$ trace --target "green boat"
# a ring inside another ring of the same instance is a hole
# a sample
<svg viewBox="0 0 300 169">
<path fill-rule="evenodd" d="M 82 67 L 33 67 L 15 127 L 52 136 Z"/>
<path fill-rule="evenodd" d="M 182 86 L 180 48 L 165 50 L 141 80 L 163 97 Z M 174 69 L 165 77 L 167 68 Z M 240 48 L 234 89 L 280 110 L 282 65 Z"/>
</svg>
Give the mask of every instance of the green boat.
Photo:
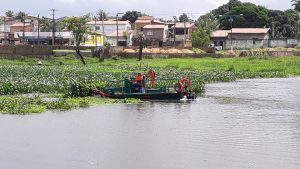
<svg viewBox="0 0 300 169">
<path fill-rule="evenodd" d="M 124 85 L 123 87 L 112 87 L 114 83 L 119 83 L 117 82 L 112 82 L 112 84 L 105 88 L 99 89 L 95 91 L 94 90 L 94 95 L 111 98 L 116 99 L 135 98 L 143 100 L 179 100 L 185 97 L 188 99 L 194 99 L 196 98 L 196 94 L 189 90 L 184 90 L 183 85 L 179 83 L 176 83 L 173 87 L 167 86 L 153 88 L 141 87 L 135 87 L 132 81 L 126 79 L 123 81 Z"/>
</svg>

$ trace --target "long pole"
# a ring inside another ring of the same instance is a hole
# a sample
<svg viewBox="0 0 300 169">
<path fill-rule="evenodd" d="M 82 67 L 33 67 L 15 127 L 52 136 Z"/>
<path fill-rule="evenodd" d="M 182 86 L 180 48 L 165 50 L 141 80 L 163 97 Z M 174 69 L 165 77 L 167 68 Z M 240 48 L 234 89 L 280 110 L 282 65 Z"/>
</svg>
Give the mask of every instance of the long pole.
<svg viewBox="0 0 300 169">
<path fill-rule="evenodd" d="M 5 45 L 7 40 L 6 27 L 6 17 L 4 17 L 4 33 L 5 43 Z"/>
<path fill-rule="evenodd" d="M 231 50 L 233 50 L 233 38 L 232 40 L 233 33 L 233 29 L 232 31 L 233 27 L 233 18 L 231 15 L 230 19 L 231 27 Z"/>
<path fill-rule="evenodd" d="M 52 46 L 56 45 L 55 44 L 55 13 L 56 9 L 50 9 L 50 10 L 52 13 Z"/>
<path fill-rule="evenodd" d="M 37 27 L 38 31 L 37 29 L 38 33 L 38 45 L 40 45 L 40 19 L 38 14 L 38 29 Z"/>
<path fill-rule="evenodd" d="M 184 20 L 184 42 L 186 45 L 186 37 L 187 39 L 186 35 L 187 31 L 186 33 L 186 20 Z"/>
<path fill-rule="evenodd" d="M 119 39 L 118 30 L 118 15 L 117 13 L 116 17 L 117 31 L 117 42 L 116 46 L 118 46 Z"/>
<path fill-rule="evenodd" d="M 103 42 L 103 46 L 105 43 L 105 35 L 104 26 L 103 15 L 103 11 L 101 12 L 102 26 L 102 30 Z"/>
<path fill-rule="evenodd" d="M 24 16 L 23 23 L 23 41 L 22 43 L 24 46 L 25 42 L 25 18 Z"/>
<path fill-rule="evenodd" d="M 94 20 L 95 33 L 95 42 L 96 50 L 98 45 L 97 42 L 97 37 L 96 24 L 96 15 L 94 18 L 95 22 Z"/>
</svg>

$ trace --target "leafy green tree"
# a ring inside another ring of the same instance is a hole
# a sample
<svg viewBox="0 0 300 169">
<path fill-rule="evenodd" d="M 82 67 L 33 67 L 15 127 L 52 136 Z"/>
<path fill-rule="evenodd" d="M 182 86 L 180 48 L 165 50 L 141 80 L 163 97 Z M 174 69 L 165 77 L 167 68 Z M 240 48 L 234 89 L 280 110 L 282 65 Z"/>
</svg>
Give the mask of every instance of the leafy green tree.
<svg viewBox="0 0 300 169">
<path fill-rule="evenodd" d="M 17 19 L 21 21 L 22 22 L 23 22 L 27 19 L 25 18 L 29 15 L 26 13 L 21 11 L 17 13 L 15 17 L 15 19 Z"/>
<path fill-rule="evenodd" d="M 218 18 L 215 17 L 212 12 L 210 12 L 206 14 L 199 17 L 200 18 L 196 21 L 196 25 L 199 29 L 200 28 L 204 30 L 209 34 L 211 34 L 209 33 L 217 29 L 218 29 L 220 24 Z"/>
<path fill-rule="evenodd" d="M 243 3 L 238 0 L 230 0 L 228 3 L 223 5 L 212 11 L 212 12 L 215 16 L 224 15 L 226 13 L 227 13 L 234 8 L 241 5 Z"/>
<path fill-rule="evenodd" d="M 290 10 L 283 11 L 275 10 L 269 10 L 269 14 L 268 12 L 269 17 L 269 21 L 267 26 L 271 28 L 273 37 L 275 38 L 291 38 L 299 36 L 297 35 L 299 31 L 300 27 L 300 21 L 299 23 L 300 18 L 298 12 L 295 10 L 290 9 Z"/>
<path fill-rule="evenodd" d="M 64 21 L 66 24 L 68 30 L 72 32 L 75 40 L 76 52 L 83 64 L 86 65 L 86 64 L 83 57 L 80 52 L 80 48 L 79 50 L 80 44 L 84 41 L 84 37 L 88 32 L 88 27 L 86 24 L 88 21 L 89 16 L 83 16 L 79 17 L 69 17 L 64 20 Z"/>
<path fill-rule="evenodd" d="M 233 9 L 226 13 L 224 15 L 221 19 L 221 22 L 220 27 L 223 29 L 230 29 L 231 27 L 230 23 L 228 20 L 230 15 L 238 15 L 235 17 L 233 17 L 234 21 L 233 23 L 234 27 L 245 28 L 261 28 L 266 26 L 269 19 L 268 16 L 268 11 L 265 7 L 259 6 L 254 5 L 256 4 L 248 3 L 244 3 L 242 4 L 237 6 L 233 8 Z M 244 14 L 241 17 L 240 14 Z"/>
<path fill-rule="evenodd" d="M 189 20 L 189 19 L 186 13 L 183 13 L 183 14 L 179 16 L 179 21 L 182 22 L 188 22 Z"/>
<path fill-rule="evenodd" d="M 104 20 L 103 21 L 107 20 L 107 14 L 108 13 L 104 12 L 105 11 L 101 9 L 97 12 L 97 16 L 99 17 L 97 17 L 100 21 Z"/>
<path fill-rule="evenodd" d="M 299 12 L 300 12 L 300 0 L 294 0 L 290 1 L 293 2 L 292 6 L 294 6 L 294 9 Z"/>
<path fill-rule="evenodd" d="M 14 12 L 10 10 L 9 9 L 6 13 L 5 11 L 5 15 L 8 17 L 13 17 L 14 16 Z"/>
<path fill-rule="evenodd" d="M 129 20 L 131 24 L 136 23 L 134 22 L 138 19 L 137 18 L 142 16 L 142 13 L 137 11 L 128 11 L 122 16 L 122 20 L 124 21 Z"/>
<path fill-rule="evenodd" d="M 210 42 L 210 38 L 209 35 L 204 29 L 200 28 L 198 30 L 192 33 L 192 41 L 193 47 L 206 47 L 208 46 Z"/>
<path fill-rule="evenodd" d="M 40 28 L 41 32 L 50 32 L 52 31 L 53 23 L 52 19 L 48 18 L 47 18 L 43 16 L 40 20 Z M 66 25 L 63 19 L 56 19 L 55 22 L 55 32 L 59 32 L 63 31 L 66 26 Z"/>
</svg>

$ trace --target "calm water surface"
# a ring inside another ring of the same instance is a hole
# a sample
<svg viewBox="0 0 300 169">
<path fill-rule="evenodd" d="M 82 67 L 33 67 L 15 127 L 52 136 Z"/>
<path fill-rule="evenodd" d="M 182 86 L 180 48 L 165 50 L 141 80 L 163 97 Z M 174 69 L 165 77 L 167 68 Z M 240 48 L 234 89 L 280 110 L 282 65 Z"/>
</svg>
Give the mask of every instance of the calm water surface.
<svg viewBox="0 0 300 169">
<path fill-rule="evenodd" d="M 274 79 L 242 80 L 237 82 L 213 84 L 207 86 L 206 96 L 191 102 L 185 101 L 169 103 L 165 102 L 148 102 L 136 105 L 119 105 L 101 106 L 67 112 L 48 112 L 43 114 L 24 116 L 0 115 L 0 169 L 202 169 L 300 169 L 300 78 L 292 78 L 288 79 Z"/>
</svg>

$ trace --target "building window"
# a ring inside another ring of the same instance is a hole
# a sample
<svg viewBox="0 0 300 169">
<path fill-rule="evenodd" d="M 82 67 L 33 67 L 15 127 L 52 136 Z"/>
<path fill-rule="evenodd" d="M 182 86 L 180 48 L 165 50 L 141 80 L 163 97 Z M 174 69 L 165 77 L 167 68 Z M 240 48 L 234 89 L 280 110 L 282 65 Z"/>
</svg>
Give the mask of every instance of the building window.
<svg viewBox="0 0 300 169">
<path fill-rule="evenodd" d="M 100 30 L 100 26 L 96 26 L 95 28 L 96 30 Z"/>
<path fill-rule="evenodd" d="M 148 31 L 147 34 L 149 36 L 153 36 L 153 31 Z"/>
</svg>

